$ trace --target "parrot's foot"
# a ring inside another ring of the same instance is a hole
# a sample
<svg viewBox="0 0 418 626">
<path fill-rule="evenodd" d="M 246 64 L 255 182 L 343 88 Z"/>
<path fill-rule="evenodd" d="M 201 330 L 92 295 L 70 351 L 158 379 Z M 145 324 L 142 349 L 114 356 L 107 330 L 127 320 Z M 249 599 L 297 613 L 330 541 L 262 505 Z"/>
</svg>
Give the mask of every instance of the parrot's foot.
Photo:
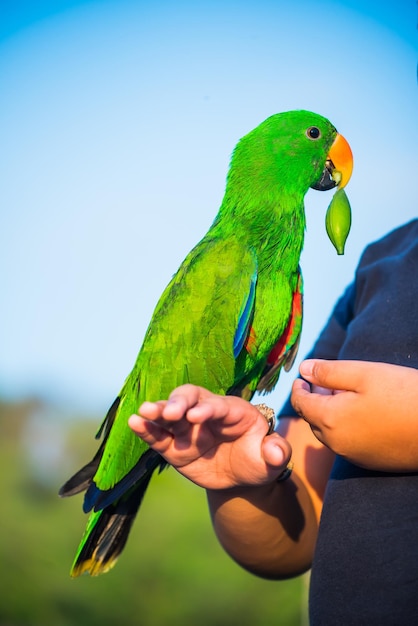
<svg viewBox="0 0 418 626">
<path fill-rule="evenodd" d="M 255 405 L 260 412 L 266 420 L 268 424 L 268 430 L 266 436 L 267 436 L 273 433 L 276 424 L 275 411 L 271 408 L 266 405 L 267 404 L 262 403 L 262 404 Z"/>
</svg>

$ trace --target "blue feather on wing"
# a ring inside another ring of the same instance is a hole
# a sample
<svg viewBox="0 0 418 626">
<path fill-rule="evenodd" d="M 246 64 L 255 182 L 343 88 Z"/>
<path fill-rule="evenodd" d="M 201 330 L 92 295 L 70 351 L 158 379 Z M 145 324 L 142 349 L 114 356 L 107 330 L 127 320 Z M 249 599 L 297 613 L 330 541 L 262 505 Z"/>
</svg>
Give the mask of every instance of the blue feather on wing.
<svg viewBox="0 0 418 626">
<path fill-rule="evenodd" d="M 251 279 L 248 293 L 239 316 L 237 328 L 234 336 L 233 349 L 234 357 L 237 358 L 242 349 L 249 330 L 254 307 L 256 287 L 257 277 L 257 271 L 255 271 L 251 277 Z"/>
</svg>

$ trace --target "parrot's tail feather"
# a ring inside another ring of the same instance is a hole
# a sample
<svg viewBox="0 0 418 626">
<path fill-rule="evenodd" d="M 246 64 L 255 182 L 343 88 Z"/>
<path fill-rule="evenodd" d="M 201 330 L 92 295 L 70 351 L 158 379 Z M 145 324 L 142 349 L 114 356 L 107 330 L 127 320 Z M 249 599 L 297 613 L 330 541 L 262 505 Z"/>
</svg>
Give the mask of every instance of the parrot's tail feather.
<svg viewBox="0 0 418 626">
<path fill-rule="evenodd" d="M 282 354 L 278 360 L 274 363 L 266 366 L 262 376 L 257 385 L 257 391 L 261 392 L 265 394 L 270 393 L 275 387 L 278 381 L 282 367 L 288 373 L 294 364 L 297 354 L 299 346 L 299 337 L 291 348 Z"/>
<path fill-rule="evenodd" d="M 72 476 L 59 490 L 60 497 L 68 497 L 84 491 L 88 489 L 97 470 L 102 457 L 104 448 L 120 402 L 120 397 L 117 397 L 111 406 L 99 430 L 96 435 L 96 439 L 104 435 L 103 440 L 93 459 Z"/>
<path fill-rule="evenodd" d="M 94 482 L 91 482 L 86 492 L 83 507 L 85 514 L 93 509 L 97 512 L 104 509 L 119 499 L 135 485 L 145 484 L 146 487 L 153 472 L 157 467 L 163 468 L 166 464 L 163 458 L 152 449 L 148 449 L 141 457 L 138 462 L 127 475 L 110 489 L 105 491 L 98 488 Z"/>
<path fill-rule="evenodd" d="M 71 577 L 77 577 L 84 573 L 88 573 L 94 577 L 110 570 L 115 564 L 126 543 L 133 522 L 137 513 L 152 474 L 150 473 L 140 484 L 136 485 L 127 493 L 118 500 L 100 511 L 91 515 L 83 538 L 81 542 L 71 570 Z"/>
<path fill-rule="evenodd" d="M 68 480 L 59 490 L 59 496 L 64 497 L 68 497 L 86 490 L 90 486 L 93 477 L 97 470 L 101 458 L 101 454 L 95 456 L 94 459 L 87 464 Z"/>
<path fill-rule="evenodd" d="M 114 401 L 110 407 L 99 429 L 96 434 L 96 439 L 100 439 L 104 433 L 104 440 L 105 442 L 109 434 L 111 428 L 114 422 L 121 399 L 119 395 Z"/>
</svg>

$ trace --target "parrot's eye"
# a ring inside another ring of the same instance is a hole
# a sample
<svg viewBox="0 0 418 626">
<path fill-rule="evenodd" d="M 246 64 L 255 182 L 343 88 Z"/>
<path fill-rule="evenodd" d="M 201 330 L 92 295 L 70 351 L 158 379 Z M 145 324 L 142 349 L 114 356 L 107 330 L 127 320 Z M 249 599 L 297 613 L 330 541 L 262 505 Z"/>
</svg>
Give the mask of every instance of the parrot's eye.
<svg viewBox="0 0 418 626">
<path fill-rule="evenodd" d="M 321 133 L 318 127 L 312 126 L 307 129 L 306 134 L 308 138 L 315 140 L 321 137 Z"/>
</svg>

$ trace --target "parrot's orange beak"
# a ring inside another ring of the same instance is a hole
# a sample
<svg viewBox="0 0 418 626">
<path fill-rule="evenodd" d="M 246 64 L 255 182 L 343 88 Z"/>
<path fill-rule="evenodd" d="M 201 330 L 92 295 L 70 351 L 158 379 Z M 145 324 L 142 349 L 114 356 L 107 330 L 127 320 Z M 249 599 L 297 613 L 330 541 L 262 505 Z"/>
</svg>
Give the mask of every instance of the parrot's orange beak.
<svg viewBox="0 0 418 626">
<path fill-rule="evenodd" d="M 330 149 L 326 160 L 325 167 L 320 180 L 315 183 L 311 188 L 323 191 L 331 189 L 337 186 L 341 189 L 347 184 L 351 177 L 353 166 L 353 157 L 351 149 L 347 141 L 342 135 L 337 133 L 336 137 Z"/>
<path fill-rule="evenodd" d="M 330 161 L 331 168 L 331 178 L 333 179 L 340 189 L 346 186 L 351 177 L 353 169 L 353 157 L 351 149 L 347 141 L 341 134 L 337 134 L 335 141 L 332 145 L 328 155 L 327 162 Z"/>
</svg>

